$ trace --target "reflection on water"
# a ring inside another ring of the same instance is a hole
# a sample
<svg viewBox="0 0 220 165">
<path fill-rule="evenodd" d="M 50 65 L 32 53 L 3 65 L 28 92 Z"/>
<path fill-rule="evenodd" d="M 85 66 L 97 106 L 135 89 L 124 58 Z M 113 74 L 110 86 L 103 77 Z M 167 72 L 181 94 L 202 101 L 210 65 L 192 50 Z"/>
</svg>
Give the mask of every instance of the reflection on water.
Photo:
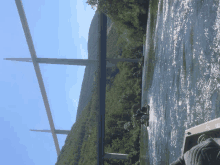
<svg viewBox="0 0 220 165">
<path fill-rule="evenodd" d="M 156 20 L 153 20 L 149 13 L 145 50 L 145 64 L 143 78 L 143 91 L 142 104 L 148 103 L 151 107 L 148 131 L 149 141 L 148 139 L 149 152 L 146 151 L 146 155 L 149 155 L 149 161 L 151 165 L 164 165 L 169 164 L 178 158 L 181 154 L 181 149 L 183 144 L 184 130 L 207 121 L 220 117 L 220 72 L 219 68 L 220 56 L 220 7 L 219 0 L 211 0 L 195 1 L 185 0 L 172 2 L 167 0 L 159 0 Z M 143 136 L 147 134 L 145 129 Z"/>
</svg>

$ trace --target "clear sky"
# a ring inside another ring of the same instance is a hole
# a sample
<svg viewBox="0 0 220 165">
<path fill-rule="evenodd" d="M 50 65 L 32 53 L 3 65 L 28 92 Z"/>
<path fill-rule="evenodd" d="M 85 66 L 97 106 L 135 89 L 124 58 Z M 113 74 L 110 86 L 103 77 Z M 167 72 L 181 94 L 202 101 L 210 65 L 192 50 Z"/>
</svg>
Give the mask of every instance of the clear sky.
<svg viewBox="0 0 220 165">
<path fill-rule="evenodd" d="M 0 107 L 0 127 L 1 131 L 0 138 L 0 150 L 1 164 L 8 165 L 12 165 L 16 164 L 21 165 L 54 165 L 57 160 L 57 155 L 53 139 L 51 133 L 33 132 L 29 129 L 50 130 L 49 123 L 34 68 L 32 63 L 22 62 L 16 62 L 3 60 L 3 58 L 31 58 L 31 57 L 25 37 L 16 5 L 14 0 L 8 0 L 2 2 L 0 6 L 0 18 L 1 22 L 0 29 Z M 36 51 L 37 57 L 54 58 L 63 58 L 84 59 L 88 59 L 87 45 L 89 28 L 95 12 L 86 2 L 86 0 L 31 0 L 24 0 L 22 1 L 29 26 Z M 70 130 L 75 121 L 80 92 L 85 66 L 72 66 L 49 64 L 39 64 L 47 94 L 54 123 L 56 129 Z M 64 145 L 67 135 L 57 135 L 60 148 Z"/>
</svg>

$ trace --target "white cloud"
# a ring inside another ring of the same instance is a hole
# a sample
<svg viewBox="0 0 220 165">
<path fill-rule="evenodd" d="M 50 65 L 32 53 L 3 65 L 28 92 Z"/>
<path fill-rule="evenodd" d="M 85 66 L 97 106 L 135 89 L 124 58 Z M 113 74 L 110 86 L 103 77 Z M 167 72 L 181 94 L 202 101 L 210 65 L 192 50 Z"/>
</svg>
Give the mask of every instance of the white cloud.
<svg viewBox="0 0 220 165">
<path fill-rule="evenodd" d="M 84 38 L 85 38 L 88 43 L 88 34 L 90 25 L 93 17 L 95 13 L 95 12 L 91 7 L 91 6 L 84 2 L 81 1 L 83 0 L 77 0 L 76 11 L 77 9 L 77 21 L 79 25 L 79 38 L 83 37 Z"/>
<path fill-rule="evenodd" d="M 79 0 L 75 1 L 70 1 L 71 11 L 71 15 L 72 15 L 70 19 L 71 25 L 72 26 L 74 31 L 72 34 L 74 33 L 77 35 L 78 33 L 78 36 L 73 36 L 77 47 L 77 58 L 82 59 L 88 59 L 87 47 L 89 30 L 92 19 L 95 13 L 95 10 L 92 9 L 91 6 L 86 3 L 86 0 Z M 84 46 L 84 50 L 83 48 Z"/>
<path fill-rule="evenodd" d="M 78 108 L 76 107 L 78 107 L 78 100 L 76 99 L 72 99 L 74 107 Z"/>
<path fill-rule="evenodd" d="M 86 51 L 82 48 L 82 44 L 80 44 L 81 55 L 80 59 L 88 59 L 88 55 L 87 51 Z"/>
<path fill-rule="evenodd" d="M 72 86 L 69 91 L 69 97 L 72 102 L 73 107 L 76 108 L 78 107 L 78 99 L 75 98 L 77 98 L 79 94 L 77 93 L 79 93 L 78 88 L 75 88 L 79 85 L 76 84 Z"/>
</svg>

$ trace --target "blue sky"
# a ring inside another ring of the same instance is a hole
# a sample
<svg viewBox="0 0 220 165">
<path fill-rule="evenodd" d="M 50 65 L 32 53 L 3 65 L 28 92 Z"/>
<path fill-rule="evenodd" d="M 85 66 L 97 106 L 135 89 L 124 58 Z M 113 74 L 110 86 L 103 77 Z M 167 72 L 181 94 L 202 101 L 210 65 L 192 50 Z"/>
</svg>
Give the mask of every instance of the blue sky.
<svg viewBox="0 0 220 165">
<path fill-rule="evenodd" d="M 0 31 L 0 101 L 0 127 L 1 131 L 0 140 L 1 148 L 0 150 L 1 164 L 9 165 L 13 164 L 30 165 L 53 165 L 57 160 L 57 155 L 51 133 L 31 132 L 30 129 L 50 129 L 49 123 L 34 68 L 32 63 L 7 61 L 2 58 L 31 58 L 16 6 L 15 1 L 3 1 L 0 6 L 0 18 L 1 22 Z M 37 57 L 54 58 L 63 58 L 84 59 L 88 59 L 87 47 L 89 27 L 95 12 L 86 2 L 86 0 L 65 0 L 60 1 L 44 0 L 24 0 L 22 1 L 31 33 L 37 55 Z M 40 67 L 50 106 L 54 123 L 56 129 L 70 130 L 75 121 L 80 92 L 85 66 L 75 66 L 40 64 Z M 60 148 L 64 145 L 67 135 L 57 135 Z"/>
</svg>

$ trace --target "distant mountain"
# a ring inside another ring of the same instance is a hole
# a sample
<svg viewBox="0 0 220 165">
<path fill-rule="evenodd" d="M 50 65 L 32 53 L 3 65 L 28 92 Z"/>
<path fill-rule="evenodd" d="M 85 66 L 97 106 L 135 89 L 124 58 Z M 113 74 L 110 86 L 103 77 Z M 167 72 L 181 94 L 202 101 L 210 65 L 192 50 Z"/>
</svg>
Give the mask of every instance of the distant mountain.
<svg viewBox="0 0 220 165">
<path fill-rule="evenodd" d="M 77 111 L 76 121 L 78 120 L 79 116 L 82 112 L 83 110 L 89 102 L 91 98 L 92 94 L 93 84 L 95 76 L 95 71 L 97 70 L 97 66 L 86 66 L 85 70 L 82 84 L 81 89 L 78 106 Z M 89 31 L 88 42 L 88 46 L 87 44 L 88 50 L 88 59 L 97 60 L 98 58 L 98 33 L 99 19 L 99 15 L 97 11 L 96 12 L 92 20 Z M 111 29 L 112 22 L 110 18 L 107 17 L 107 28 Z"/>
</svg>

